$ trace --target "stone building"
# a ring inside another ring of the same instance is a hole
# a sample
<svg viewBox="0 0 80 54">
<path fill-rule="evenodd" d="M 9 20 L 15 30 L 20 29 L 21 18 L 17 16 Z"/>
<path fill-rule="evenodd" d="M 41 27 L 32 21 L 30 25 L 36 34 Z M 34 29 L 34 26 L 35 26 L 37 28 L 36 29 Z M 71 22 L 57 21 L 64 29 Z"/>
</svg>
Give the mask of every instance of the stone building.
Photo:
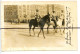
<svg viewBox="0 0 80 54">
<path fill-rule="evenodd" d="M 54 4 L 45 4 L 41 5 L 43 4 L 39 5 L 34 5 L 36 4 L 32 5 L 5 5 L 4 8 L 4 15 L 5 21 L 8 21 L 18 19 L 21 21 L 35 18 L 36 12 L 36 10 L 38 10 L 38 14 L 42 17 L 46 15 L 48 13 L 50 13 L 51 15 L 52 11 L 56 11 L 56 14 L 59 15 L 60 15 L 61 10 L 64 10 L 64 7 L 62 5 Z"/>
<path fill-rule="evenodd" d="M 4 21 L 10 21 L 10 20 L 18 18 L 17 9 L 17 5 L 4 5 Z"/>
</svg>

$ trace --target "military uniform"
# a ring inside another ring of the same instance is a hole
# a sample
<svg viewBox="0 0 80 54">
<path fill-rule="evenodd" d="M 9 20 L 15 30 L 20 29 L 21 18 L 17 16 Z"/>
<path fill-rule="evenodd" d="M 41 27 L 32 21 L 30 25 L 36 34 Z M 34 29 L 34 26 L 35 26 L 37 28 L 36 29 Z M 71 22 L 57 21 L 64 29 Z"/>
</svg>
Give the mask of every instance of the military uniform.
<svg viewBox="0 0 80 54">
<path fill-rule="evenodd" d="M 56 17 L 56 13 L 54 12 L 52 13 L 52 17 L 51 21 L 55 22 L 54 23 L 54 30 L 57 26 Z"/>
<path fill-rule="evenodd" d="M 40 20 L 40 15 L 35 15 L 35 17 L 37 20 L 38 23 Z"/>
</svg>

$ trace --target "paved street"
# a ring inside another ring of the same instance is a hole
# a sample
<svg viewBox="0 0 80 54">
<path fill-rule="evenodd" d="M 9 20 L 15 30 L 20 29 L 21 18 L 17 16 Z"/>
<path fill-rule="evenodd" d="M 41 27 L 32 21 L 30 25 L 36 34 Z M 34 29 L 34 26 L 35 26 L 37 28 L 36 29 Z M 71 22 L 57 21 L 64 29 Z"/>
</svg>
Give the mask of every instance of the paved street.
<svg viewBox="0 0 80 54">
<path fill-rule="evenodd" d="M 25 48 L 33 47 L 64 47 L 65 41 L 65 35 L 61 35 L 58 31 L 58 33 L 54 33 L 54 29 L 49 29 L 49 34 L 47 34 L 47 31 L 48 30 L 44 29 L 44 33 L 46 38 L 44 39 L 41 31 L 39 38 L 38 36 L 37 38 L 38 32 L 39 34 L 39 29 L 35 29 L 35 37 L 32 30 L 31 32 L 32 34 L 32 36 L 29 36 L 29 29 L 5 29 L 4 32 L 5 36 L 4 34 L 5 40 L 5 44 L 4 45 L 6 49 L 9 48 L 22 48 L 27 47 Z M 28 28 L 28 24 L 26 23 L 17 24 L 13 23 L 14 24 L 9 23 L 5 23 L 5 28 Z M 46 25 L 45 25 L 45 28 L 48 26 Z M 25 49 L 25 50 L 26 50 L 27 49 Z"/>
</svg>

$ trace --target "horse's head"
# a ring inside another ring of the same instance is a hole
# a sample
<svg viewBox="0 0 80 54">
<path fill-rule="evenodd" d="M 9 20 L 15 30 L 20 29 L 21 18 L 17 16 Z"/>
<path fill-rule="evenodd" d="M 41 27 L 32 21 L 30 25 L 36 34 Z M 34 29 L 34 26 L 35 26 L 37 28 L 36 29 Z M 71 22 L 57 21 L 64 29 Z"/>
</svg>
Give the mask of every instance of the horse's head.
<svg viewBox="0 0 80 54">
<path fill-rule="evenodd" d="M 48 12 L 47 17 L 47 21 L 50 22 L 50 14 Z"/>
<path fill-rule="evenodd" d="M 50 22 L 50 14 L 48 12 L 48 14 L 41 18 L 41 20 L 44 20 L 44 22 Z"/>
</svg>

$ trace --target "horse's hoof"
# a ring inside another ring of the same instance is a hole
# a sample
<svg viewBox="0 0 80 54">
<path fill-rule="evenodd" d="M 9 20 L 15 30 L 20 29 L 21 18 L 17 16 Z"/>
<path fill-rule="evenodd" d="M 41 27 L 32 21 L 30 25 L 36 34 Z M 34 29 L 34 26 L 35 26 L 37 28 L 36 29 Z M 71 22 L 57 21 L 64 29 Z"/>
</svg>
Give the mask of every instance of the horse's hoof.
<svg viewBox="0 0 80 54">
<path fill-rule="evenodd" d="M 45 40 L 45 37 L 44 38 Z"/>
<path fill-rule="evenodd" d="M 46 33 L 49 34 L 49 32 Z"/>
<path fill-rule="evenodd" d="M 37 37 L 39 37 L 38 35 Z"/>
<path fill-rule="evenodd" d="M 49 34 L 48 32 L 47 34 Z"/>
</svg>

